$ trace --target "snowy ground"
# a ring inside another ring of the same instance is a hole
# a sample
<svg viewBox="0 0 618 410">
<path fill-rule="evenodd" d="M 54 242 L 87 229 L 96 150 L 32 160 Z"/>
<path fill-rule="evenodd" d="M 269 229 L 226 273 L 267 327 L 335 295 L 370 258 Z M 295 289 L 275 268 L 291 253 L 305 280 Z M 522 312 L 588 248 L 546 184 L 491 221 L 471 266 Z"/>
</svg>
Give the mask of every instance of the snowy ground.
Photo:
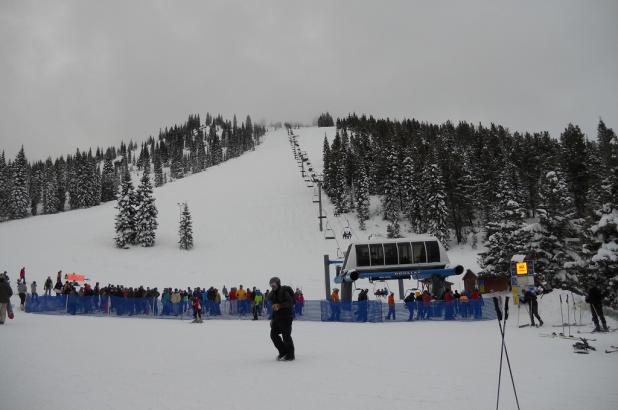
<svg viewBox="0 0 618 410">
<path fill-rule="evenodd" d="M 0 408 L 13 410 L 48 409 L 236 409 L 382 409 L 420 408 L 425 409 L 495 409 L 500 340 L 496 321 L 456 323 L 436 322 L 357 324 L 296 322 L 293 328 L 298 360 L 292 363 L 275 362 L 275 352 L 268 337 L 269 327 L 266 321 L 208 321 L 202 325 L 190 325 L 185 321 L 118 318 L 64 317 L 16 313 L 16 318 L 0 328 L 0 361 L 4 375 L 0 380 Z M 542 338 L 537 335 L 557 328 L 517 329 L 515 309 L 508 323 L 507 344 L 522 409 L 618 409 L 618 391 L 614 388 L 618 370 L 618 353 L 606 354 L 602 351 L 611 344 L 618 345 L 618 333 L 599 335 L 593 344 L 599 350 L 588 355 L 573 354 L 570 340 Z M 501 392 L 501 409 L 516 408 L 506 367 Z M 541 300 L 541 312 L 548 324 L 560 322 L 548 305 L 554 300 Z"/>
</svg>

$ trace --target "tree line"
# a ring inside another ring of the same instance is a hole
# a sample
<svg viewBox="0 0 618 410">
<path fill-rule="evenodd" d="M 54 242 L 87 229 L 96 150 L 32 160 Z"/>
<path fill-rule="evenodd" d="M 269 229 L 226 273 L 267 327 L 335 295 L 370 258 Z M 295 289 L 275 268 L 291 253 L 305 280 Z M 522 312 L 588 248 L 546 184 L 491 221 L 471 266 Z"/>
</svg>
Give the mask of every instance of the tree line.
<svg viewBox="0 0 618 410">
<path fill-rule="evenodd" d="M 0 154 L 0 221 L 23 218 L 31 215 L 56 213 L 72 209 L 86 208 L 116 199 L 124 169 L 131 165 L 141 170 L 152 167 L 155 186 L 163 186 L 170 179 L 178 179 L 190 174 L 203 171 L 209 167 L 238 156 L 259 144 L 266 130 L 263 125 L 253 124 L 250 115 L 240 125 L 235 116 L 230 120 L 224 120 L 221 115 L 213 116 L 207 113 L 203 124 L 199 115 L 190 115 L 185 123 L 160 130 L 158 139 L 151 137 L 139 145 L 132 141 L 121 143 L 119 147 L 98 148 L 83 153 L 78 149 L 74 155 L 61 156 L 53 160 L 50 155 L 45 161 L 28 162 L 23 146 L 13 161 L 7 160 L 3 150 Z M 164 172 L 164 168 L 169 168 L 169 173 Z"/>
</svg>

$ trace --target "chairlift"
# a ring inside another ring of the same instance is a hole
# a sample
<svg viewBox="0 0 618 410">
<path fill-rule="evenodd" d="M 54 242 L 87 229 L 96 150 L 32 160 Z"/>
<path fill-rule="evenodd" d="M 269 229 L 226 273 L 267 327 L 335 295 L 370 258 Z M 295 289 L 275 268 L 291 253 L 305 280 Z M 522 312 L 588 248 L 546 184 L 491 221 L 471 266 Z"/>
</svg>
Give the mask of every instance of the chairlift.
<svg viewBox="0 0 618 410">
<path fill-rule="evenodd" d="M 328 240 L 332 240 L 336 239 L 335 234 L 333 230 L 330 226 L 329 222 L 326 223 L 326 228 L 324 232 L 325 234 L 324 238 Z"/>
<path fill-rule="evenodd" d="M 312 202 L 315 203 L 319 203 L 319 195 L 317 191 L 317 187 L 315 187 L 313 193 L 313 197 Z"/>
</svg>

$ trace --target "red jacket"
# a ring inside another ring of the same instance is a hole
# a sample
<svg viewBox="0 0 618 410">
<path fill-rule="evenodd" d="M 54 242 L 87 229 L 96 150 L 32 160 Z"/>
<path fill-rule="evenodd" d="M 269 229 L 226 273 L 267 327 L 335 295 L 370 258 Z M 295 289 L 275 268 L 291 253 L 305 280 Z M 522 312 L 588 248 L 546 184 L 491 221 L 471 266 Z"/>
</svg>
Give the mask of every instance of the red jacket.
<svg viewBox="0 0 618 410">
<path fill-rule="evenodd" d="M 451 293 L 450 292 L 446 292 L 444 295 L 444 300 L 448 302 L 453 300 L 453 297 Z"/>
<path fill-rule="evenodd" d="M 393 296 L 392 294 L 388 296 L 388 304 L 390 305 L 394 305 L 395 303 L 394 294 Z"/>
<path fill-rule="evenodd" d="M 192 302 L 192 307 L 196 310 L 201 310 L 201 305 L 200 301 L 198 297 L 195 297 Z"/>
<path fill-rule="evenodd" d="M 480 294 L 479 292 L 475 290 L 471 295 L 471 299 L 474 300 L 480 299 Z"/>
<path fill-rule="evenodd" d="M 431 302 L 432 297 L 431 296 L 428 292 L 424 293 L 423 292 L 422 298 L 424 303 L 428 303 Z"/>
</svg>

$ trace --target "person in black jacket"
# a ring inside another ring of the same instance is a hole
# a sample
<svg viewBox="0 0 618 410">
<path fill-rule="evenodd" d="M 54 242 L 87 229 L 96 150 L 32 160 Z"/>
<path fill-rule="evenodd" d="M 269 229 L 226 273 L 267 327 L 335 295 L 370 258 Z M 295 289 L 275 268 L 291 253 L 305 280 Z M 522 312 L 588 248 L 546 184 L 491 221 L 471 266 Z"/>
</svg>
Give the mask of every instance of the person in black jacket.
<svg viewBox="0 0 618 410">
<path fill-rule="evenodd" d="M 286 288 L 282 287 L 279 277 L 272 277 L 269 282 L 271 291 L 268 297 L 272 305 L 272 318 L 270 324 L 271 328 L 270 337 L 278 351 L 277 361 L 290 361 L 295 359 L 295 353 L 293 341 L 291 336 L 293 316 L 293 303 L 292 294 Z"/>
<path fill-rule="evenodd" d="M 5 321 L 9 303 L 10 303 L 10 297 L 12 296 L 13 292 L 8 282 L 8 278 L 5 273 L 1 273 L 0 276 L 0 325 L 4 324 Z"/>
<path fill-rule="evenodd" d="M 589 289 L 588 295 L 585 300 L 591 307 L 592 319 L 595 325 L 595 331 L 601 331 L 599 324 L 599 317 L 603 326 L 603 330 L 607 332 L 608 330 L 606 320 L 604 316 L 602 302 L 603 296 L 599 288 L 594 286 Z"/>
<path fill-rule="evenodd" d="M 534 317 L 538 318 L 539 326 L 543 326 L 543 322 L 539 315 L 538 310 L 538 304 L 537 297 L 535 292 L 531 290 L 527 290 L 524 295 L 524 303 L 527 303 L 529 306 L 529 311 L 531 323 L 531 326 L 536 327 Z"/>
</svg>

